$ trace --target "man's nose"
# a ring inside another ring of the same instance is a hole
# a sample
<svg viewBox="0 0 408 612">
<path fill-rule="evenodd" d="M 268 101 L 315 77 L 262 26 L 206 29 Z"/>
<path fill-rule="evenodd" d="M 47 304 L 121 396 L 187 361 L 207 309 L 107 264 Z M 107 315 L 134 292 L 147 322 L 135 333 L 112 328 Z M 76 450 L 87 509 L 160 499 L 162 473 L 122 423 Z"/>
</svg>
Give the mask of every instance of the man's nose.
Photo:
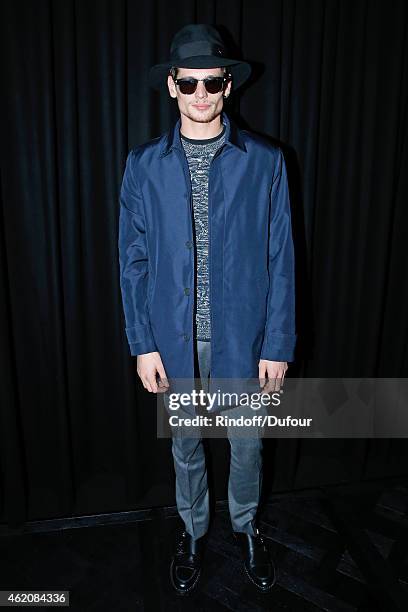
<svg viewBox="0 0 408 612">
<path fill-rule="evenodd" d="M 207 97 L 207 93 L 204 82 L 200 81 L 197 83 L 196 96 L 199 98 L 205 98 Z"/>
</svg>

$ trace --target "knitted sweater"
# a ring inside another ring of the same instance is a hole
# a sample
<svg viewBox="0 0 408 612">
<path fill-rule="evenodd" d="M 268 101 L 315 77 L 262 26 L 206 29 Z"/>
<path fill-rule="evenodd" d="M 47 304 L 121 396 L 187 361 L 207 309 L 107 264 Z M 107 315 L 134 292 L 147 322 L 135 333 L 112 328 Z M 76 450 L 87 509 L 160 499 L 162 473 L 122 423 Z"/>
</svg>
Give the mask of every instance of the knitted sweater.
<svg viewBox="0 0 408 612">
<path fill-rule="evenodd" d="M 192 188 L 196 253 L 196 312 L 195 316 L 196 328 L 195 339 L 209 342 L 211 338 L 210 303 L 208 247 L 209 238 L 208 231 L 208 187 L 209 169 L 212 158 L 225 141 L 225 124 L 219 136 L 204 140 L 190 139 L 180 133 L 181 139 L 189 165 Z"/>
</svg>

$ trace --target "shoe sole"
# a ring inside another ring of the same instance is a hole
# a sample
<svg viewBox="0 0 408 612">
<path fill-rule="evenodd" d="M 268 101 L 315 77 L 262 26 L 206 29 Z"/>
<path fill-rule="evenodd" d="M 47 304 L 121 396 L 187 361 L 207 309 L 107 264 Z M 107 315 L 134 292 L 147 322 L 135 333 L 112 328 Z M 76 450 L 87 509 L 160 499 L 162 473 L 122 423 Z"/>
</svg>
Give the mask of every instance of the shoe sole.
<svg viewBox="0 0 408 612">
<path fill-rule="evenodd" d="M 188 589 L 184 589 L 182 590 L 178 589 L 173 580 L 172 575 L 172 569 L 174 565 L 174 558 L 171 562 L 170 567 L 170 580 L 173 587 L 176 591 L 177 593 L 181 595 L 185 595 L 190 593 L 192 589 L 194 589 L 198 582 L 201 574 L 201 567 L 194 582 Z"/>
<path fill-rule="evenodd" d="M 249 573 L 244 563 L 244 568 L 247 575 L 251 582 L 252 582 L 259 592 L 268 592 L 272 589 L 276 582 L 277 577 L 275 572 L 273 583 L 269 586 L 265 588 L 260 587 L 253 579 Z"/>
</svg>

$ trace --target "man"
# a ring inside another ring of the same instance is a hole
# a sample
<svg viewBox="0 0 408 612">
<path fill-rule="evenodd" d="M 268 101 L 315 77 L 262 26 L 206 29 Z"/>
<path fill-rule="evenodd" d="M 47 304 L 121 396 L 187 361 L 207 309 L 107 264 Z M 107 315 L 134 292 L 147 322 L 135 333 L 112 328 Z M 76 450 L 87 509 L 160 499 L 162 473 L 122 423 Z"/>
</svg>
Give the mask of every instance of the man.
<svg viewBox="0 0 408 612">
<path fill-rule="evenodd" d="M 166 392 L 170 378 L 194 379 L 196 359 L 203 384 L 219 378 L 282 380 L 295 349 L 294 258 L 286 168 L 281 150 L 256 134 L 239 129 L 223 110 L 224 100 L 249 78 L 251 70 L 250 64 L 229 57 L 218 31 L 208 24 L 187 25 L 174 36 L 168 62 L 154 66 L 150 72 L 151 85 L 159 89 L 166 87 L 169 95 L 177 101 L 180 117 L 175 125 L 163 135 L 133 149 L 128 156 L 121 191 L 119 234 L 120 278 L 127 334 L 131 355 L 137 356 L 137 370 L 145 388 L 152 393 Z M 177 544 L 170 570 L 172 584 L 179 593 L 191 592 L 200 577 L 203 548 L 209 523 L 208 487 L 202 439 L 180 436 L 173 439 L 177 507 L 185 527 Z M 228 489 L 229 508 L 234 535 L 241 549 L 248 576 L 259 590 L 268 591 L 275 583 L 275 567 L 255 521 L 262 482 L 262 438 L 230 437 L 231 459 Z"/>
</svg>

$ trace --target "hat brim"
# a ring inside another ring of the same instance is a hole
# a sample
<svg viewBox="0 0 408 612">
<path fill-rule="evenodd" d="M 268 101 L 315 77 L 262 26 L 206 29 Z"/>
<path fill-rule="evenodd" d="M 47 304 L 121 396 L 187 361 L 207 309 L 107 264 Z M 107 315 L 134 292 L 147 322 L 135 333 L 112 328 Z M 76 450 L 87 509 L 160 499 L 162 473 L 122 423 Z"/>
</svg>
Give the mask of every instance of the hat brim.
<svg viewBox="0 0 408 612">
<path fill-rule="evenodd" d="M 252 69 L 249 63 L 228 58 L 214 57 L 208 56 L 197 56 L 176 61 L 170 61 L 165 63 L 154 65 L 149 72 L 149 83 L 155 89 L 161 91 L 167 88 L 167 77 L 170 69 L 174 64 L 181 68 L 211 68 L 228 66 L 232 75 L 232 86 L 234 90 L 241 86 L 247 81 L 251 74 Z"/>
</svg>

